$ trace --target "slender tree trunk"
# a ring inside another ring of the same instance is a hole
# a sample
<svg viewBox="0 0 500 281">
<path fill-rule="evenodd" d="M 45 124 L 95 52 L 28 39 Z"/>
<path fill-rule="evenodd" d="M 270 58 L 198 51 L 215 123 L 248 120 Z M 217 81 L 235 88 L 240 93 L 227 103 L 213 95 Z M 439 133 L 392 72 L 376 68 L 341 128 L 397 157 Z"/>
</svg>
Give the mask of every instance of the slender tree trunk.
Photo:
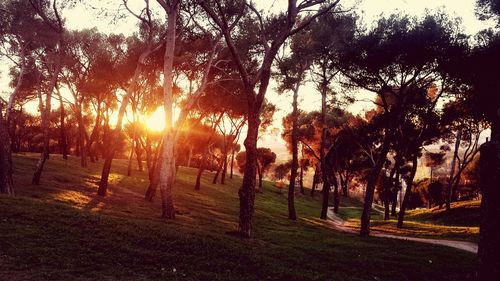
<svg viewBox="0 0 500 281">
<path fill-rule="evenodd" d="M 49 157 L 49 145 L 50 137 L 49 133 L 50 121 L 51 105 L 51 101 L 52 93 L 56 85 L 60 69 L 60 59 L 61 54 L 57 54 L 55 65 L 49 85 L 47 89 L 46 96 L 45 105 L 44 109 L 42 113 L 42 119 L 43 141 L 44 145 L 43 150 L 38 161 L 32 178 L 32 184 L 36 185 L 40 185 L 40 180 L 44 165 L 46 161 Z M 59 48 L 62 48 L 61 43 L 61 39 L 59 43 Z"/>
<path fill-rule="evenodd" d="M 61 94 L 59 90 L 60 89 L 57 89 L 58 99 L 59 99 L 60 111 L 60 144 L 59 142 L 61 153 L 64 159 L 68 159 L 68 149 L 66 133 L 65 122 L 65 110 Z"/>
<path fill-rule="evenodd" d="M 334 199 L 333 197 L 334 203 L 334 213 L 338 213 L 340 200 L 339 195 L 339 188 L 337 179 L 335 175 L 335 172 L 332 172 L 333 177 L 334 195 Z"/>
<path fill-rule="evenodd" d="M 97 136 L 98 136 L 101 125 L 101 103 L 99 100 L 98 103 L 96 111 L 96 119 L 95 124 L 92 130 L 92 132 L 86 146 L 86 150 L 88 154 L 90 161 L 93 163 L 97 161 L 97 157 L 96 153 L 92 148 L 93 143 L 96 141 Z"/>
<path fill-rule="evenodd" d="M 225 184 L 225 180 L 227 173 L 227 158 L 228 154 L 227 143 L 225 142 L 224 144 L 223 159 L 222 158 L 223 163 L 221 179 L 220 183 L 223 184 Z"/>
<path fill-rule="evenodd" d="M 135 144 L 135 150 L 136 158 L 138 166 L 138 171 L 142 172 L 144 170 L 142 156 L 143 152 L 139 144 L 139 140 L 136 133 Z"/>
<path fill-rule="evenodd" d="M 162 161 L 160 154 L 162 151 L 163 141 L 162 143 L 161 141 L 156 150 L 154 158 L 154 161 L 152 165 L 151 172 L 149 173 L 150 181 L 145 195 L 145 199 L 148 201 L 152 202 L 153 199 L 156 193 L 160 178 L 161 161 Z"/>
<path fill-rule="evenodd" d="M 460 128 L 457 133 L 455 145 L 454 152 L 451 164 L 450 174 L 447 188 L 446 205 L 446 210 L 450 210 L 451 208 L 451 204 L 453 192 L 453 183 L 455 175 L 456 161 L 458 157 L 458 154 L 460 146 L 462 131 Z"/>
<path fill-rule="evenodd" d="M 195 186 L 195 190 L 200 190 L 201 184 L 201 180 L 204 169 L 205 170 L 207 159 L 204 158 L 206 157 L 202 157 L 201 162 L 199 166 L 196 181 Z"/>
<path fill-rule="evenodd" d="M 74 106 L 76 107 L 77 111 L 76 113 L 78 122 L 78 134 L 80 149 L 81 167 L 86 167 L 88 166 L 87 161 L 87 154 L 85 142 L 85 129 L 84 122 L 82 114 L 82 109 L 81 102 Z"/>
<path fill-rule="evenodd" d="M 223 166 L 224 162 L 223 164 L 223 159 L 221 159 L 221 163 L 219 164 L 215 174 L 212 181 L 212 184 L 216 184 L 217 182 L 218 177 L 222 170 Z"/>
<path fill-rule="evenodd" d="M 295 187 L 297 174 L 298 164 L 298 91 L 299 87 L 297 85 L 293 91 L 293 97 L 292 108 L 293 106 L 292 115 L 292 130 L 291 134 L 292 156 L 292 161 L 291 166 L 289 187 L 288 194 L 288 218 L 292 220 L 296 220 L 297 218 L 294 201 L 295 191 Z"/>
<path fill-rule="evenodd" d="M 12 167 L 11 150 L 10 139 L 8 134 L 8 130 L 7 123 L 9 122 L 4 121 L 2 114 L 3 110 L 1 102 L 0 105 L 0 145 L 1 143 L 0 152 L 0 193 L 14 195 L 14 188 L 12 176 Z M 7 120 L 7 118 L 4 119 Z"/>
<path fill-rule="evenodd" d="M 253 211 L 254 213 L 255 187 L 256 183 L 257 147 L 258 131 L 260 123 L 259 116 L 259 108 L 255 108 L 256 105 L 249 102 L 248 117 L 248 129 L 246 138 L 244 142 L 246 150 L 246 161 L 241 188 L 239 190 L 240 212 L 239 219 L 239 227 L 238 231 L 241 237 L 250 238 L 251 234 Z"/>
<path fill-rule="evenodd" d="M 180 3 L 176 2 L 166 10 L 167 14 L 166 46 L 164 55 L 163 74 L 164 78 L 163 85 L 164 100 L 165 120 L 165 127 L 162 158 L 161 162 L 162 166 L 160 173 L 160 187 L 162 203 L 162 217 L 171 219 L 175 218 L 175 209 L 173 201 L 172 192 L 173 185 L 175 181 L 176 167 L 175 158 L 175 131 L 173 127 L 173 65 L 175 44 L 176 32 L 176 24 Z"/>
<path fill-rule="evenodd" d="M 231 156 L 230 175 L 230 179 L 234 178 L 233 177 L 234 161 L 235 155 L 235 151 L 236 150 L 232 149 Z"/>
<path fill-rule="evenodd" d="M 314 193 L 316 189 L 318 181 L 318 172 L 319 168 L 318 165 L 316 165 L 315 170 L 313 177 L 313 180 L 310 195 L 311 193 L 311 197 L 314 197 Z"/>
<path fill-rule="evenodd" d="M 480 186 L 482 194 L 481 207 L 480 233 L 479 238 L 478 263 L 478 281 L 492 281 L 497 279 L 500 274 L 500 259 L 497 257 L 500 252 L 500 222 L 498 218 L 500 217 L 500 188 L 498 188 L 500 180 L 500 120 L 495 120 L 492 124 L 491 140 L 480 147 L 480 162 L 479 166 L 480 174 Z"/>
<path fill-rule="evenodd" d="M 397 228 L 402 228 L 404 220 L 405 212 L 408 206 L 410 200 L 412 187 L 413 185 L 413 181 L 417 170 L 418 162 L 418 157 L 419 156 L 415 155 L 412 160 L 412 168 L 409 179 L 408 179 L 404 196 L 403 202 L 402 202 L 398 216 Z"/>
<path fill-rule="evenodd" d="M 127 176 L 131 176 L 132 174 L 132 163 L 134 152 L 134 147 L 135 139 L 133 136 L 132 140 L 131 147 L 128 160 L 127 171 Z M 135 134 L 135 129 L 134 131 L 134 136 Z"/>
<path fill-rule="evenodd" d="M 323 184 L 322 193 L 323 198 L 322 202 L 322 206 L 320 218 L 326 221 L 327 217 L 328 205 L 329 199 L 330 185 L 328 177 L 328 173 L 334 171 L 328 171 L 327 169 L 325 153 L 326 145 L 327 132 L 326 123 L 326 112 L 327 108 L 326 101 L 327 89 L 325 84 L 322 90 L 322 106 L 321 115 L 323 126 L 321 139 L 320 150 L 320 154 L 321 172 Z"/>
<path fill-rule="evenodd" d="M 26 67 L 25 64 L 24 48 L 21 51 L 21 58 L 20 63 L 21 67 L 16 86 L 14 90 L 9 97 L 9 99 L 6 108 L 5 120 L 2 115 L 3 109 L 0 102 L 0 193 L 12 195 L 14 194 L 14 187 L 12 175 L 13 171 L 12 156 L 11 145 L 10 141 L 9 130 L 12 118 L 12 113 L 14 106 L 14 104 L 20 91 L 22 85 Z"/>
<path fill-rule="evenodd" d="M 375 167 L 371 170 L 369 175 L 365 193 L 363 212 L 361 218 L 361 223 L 360 236 L 365 237 L 369 236 L 370 228 L 370 219 L 375 189 L 376 182 L 382 168 L 386 160 L 387 156 L 390 146 L 390 135 L 386 135 L 382 148 L 381 152 L 376 162 Z M 390 134 L 390 131 L 385 133 Z"/>
<path fill-rule="evenodd" d="M 262 183 L 263 173 L 262 168 L 257 161 L 257 167 L 258 183 L 258 188 L 256 190 L 259 192 L 263 192 L 263 187 Z"/>
<path fill-rule="evenodd" d="M 194 147 L 193 145 L 190 145 L 188 157 L 187 162 L 187 167 L 191 167 L 191 163 L 192 155 Z"/>
<path fill-rule="evenodd" d="M 108 183 L 109 175 L 111 169 L 112 161 L 114 157 L 117 146 L 117 142 L 121 136 L 123 118 L 128 104 L 131 97 L 136 87 L 138 79 L 147 58 L 151 52 L 151 46 L 148 47 L 141 55 L 139 59 L 131 82 L 129 86 L 126 90 L 126 94 L 123 98 L 118 114 L 117 123 L 115 128 L 110 136 L 106 136 L 109 138 L 109 145 L 106 153 L 100 180 L 98 191 L 98 195 L 105 196 L 107 192 Z"/>
</svg>

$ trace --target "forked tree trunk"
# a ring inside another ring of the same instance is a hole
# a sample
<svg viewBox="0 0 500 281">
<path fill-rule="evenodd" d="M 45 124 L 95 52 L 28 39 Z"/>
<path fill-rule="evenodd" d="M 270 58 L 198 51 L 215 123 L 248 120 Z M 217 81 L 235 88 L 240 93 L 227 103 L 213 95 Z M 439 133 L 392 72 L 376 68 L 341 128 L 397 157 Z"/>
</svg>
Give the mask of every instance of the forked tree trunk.
<svg viewBox="0 0 500 281">
<path fill-rule="evenodd" d="M 414 156 L 412 160 L 412 168 L 409 179 L 408 179 L 404 196 L 400 209 L 398 216 L 397 228 L 401 228 L 403 227 L 405 212 L 408 206 L 411 196 L 411 192 L 413 184 L 413 181 L 417 170 L 418 160 L 418 156 Z"/>
<path fill-rule="evenodd" d="M 364 201 L 363 212 L 361 218 L 361 223 L 360 236 L 365 237 L 369 236 L 370 228 L 370 218 L 372 209 L 372 205 L 374 196 L 376 182 L 379 175 L 386 160 L 387 156 L 390 146 L 390 136 L 386 135 L 382 148 L 381 152 L 377 160 L 374 168 L 370 171 L 366 188 Z"/>
</svg>

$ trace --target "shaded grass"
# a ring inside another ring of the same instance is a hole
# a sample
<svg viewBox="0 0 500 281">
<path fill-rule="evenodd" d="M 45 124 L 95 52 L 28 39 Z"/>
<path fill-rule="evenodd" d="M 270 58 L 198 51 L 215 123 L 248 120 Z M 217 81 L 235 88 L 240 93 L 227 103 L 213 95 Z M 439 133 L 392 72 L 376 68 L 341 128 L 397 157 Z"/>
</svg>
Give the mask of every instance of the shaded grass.
<svg viewBox="0 0 500 281">
<path fill-rule="evenodd" d="M 52 156 L 42 177 L 42 186 L 31 186 L 29 182 L 32 170 L 36 162 L 36 155 L 17 155 L 15 159 L 17 197 L 0 196 L 0 279 L 29 280 L 269 280 L 472 280 L 474 256 L 465 252 L 447 248 L 410 242 L 377 238 L 361 239 L 356 236 L 331 230 L 326 223 L 318 219 L 320 208 L 319 200 L 298 195 L 296 206 L 299 217 L 298 221 L 287 220 L 287 196 L 278 192 L 266 182 L 263 193 L 258 193 L 256 199 L 253 239 L 245 240 L 225 234 L 237 228 L 239 178 L 229 179 L 226 185 L 211 185 L 211 173 L 204 174 L 200 193 L 193 190 L 195 169 L 180 168 L 174 191 L 174 199 L 179 213 L 176 220 L 164 220 L 159 217 L 161 210 L 158 200 L 152 203 L 144 201 L 142 197 L 147 186 L 146 173 L 137 171 L 132 178 L 120 174 L 127 169 L 125 161 L 114 161 L 109 196 L 103 198 L 95 196 L 100 164 L 91 164 L 89 168 L 81 169 L 75 157 L 65 161 L 57 156 Z"/>
</svg>

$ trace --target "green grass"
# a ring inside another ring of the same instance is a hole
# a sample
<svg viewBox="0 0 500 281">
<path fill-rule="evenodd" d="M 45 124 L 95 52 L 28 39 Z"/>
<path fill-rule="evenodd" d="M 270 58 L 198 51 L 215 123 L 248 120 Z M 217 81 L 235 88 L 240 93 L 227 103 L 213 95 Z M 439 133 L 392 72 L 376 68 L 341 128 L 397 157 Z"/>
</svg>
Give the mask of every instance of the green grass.
<svg viewBox="0 0 500 281">
<path fill-rule="evenodd" d="M 0 196 L 0 280 L 264 280 L 472 280 L 475 258 L 473 254 L 449 248 L 404 241 L 376 238 L 361 239 L 354 235 L 334 231 L 324 222 L 318 219 L 320 202 L 307 196 L 299 196 L 295 202 L 299 218 L 296 222 L 287 219 L 287 201 L 285 193 L 280 194 L 268 182 L 256 198 L 253 239 L 242 239 L 226 234 L 237 228 L 239 177 L 228 181 L 226 185 L 212 185 L 209 172 L 203 178 L 201 192 L 193 191 L 195 169 L 180 168 L 173 195 L 178 213 L 176 220 L 161 220 L 158 198 L 152 204 L 142 199 L 147 185 L 146 172 L 137 172 L 131 177 L 122 176 L 127 167 L 125 161 L 114 161 L 109 196 L 102 198 L 95 196 L 101 163 L 96 163 L 85 169 L 80 168 L 76 157 L 65 161 L 56 155 L 49 160 L 40 186 L 29 185 L 37 155 L 15 155 L 15 180 L 17 197 Z"/>
</svg>

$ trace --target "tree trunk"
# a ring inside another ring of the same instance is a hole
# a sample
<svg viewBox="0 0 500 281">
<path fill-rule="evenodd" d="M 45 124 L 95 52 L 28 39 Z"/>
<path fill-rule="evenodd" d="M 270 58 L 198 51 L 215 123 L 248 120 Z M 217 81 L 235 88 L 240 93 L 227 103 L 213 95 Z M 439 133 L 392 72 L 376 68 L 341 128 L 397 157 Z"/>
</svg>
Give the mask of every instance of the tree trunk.
<svg viewBox="0 0 500 281">
<path fill-rule="evenodd" d="M 251 234 L 253 211 L 254 213 L 255 188 L 256 182 L 257 148 L 258 131 L 260 123 L 259 116 L 259 108 L 251 108 L 251 106 L 255 107 L 255 104 L 249 103 L 248 116 L 248 129 L 246 138 L 244 142 L 244 145 L 246 149 L 246 160 L 242 185 L 238 191 L 240 204 L 239 225 L 238 231 L 241 237 L 250 238 Z"/>
<path fill-rule="evenodd" d="M 107 192 L 108 180 L 112 162 L 115 152 L 117 148 L 116 143 L 119 139 L 121 134 L 123 118 L 128 104 L 131 97 L 136 87 L 138 79 L 147 58 L 151 52 L 151 46 L 148 47 L 141 55 L 139 59 L 131 82 L 129 86 L 126 90 L 126 94 L 123 98 L 118 114 L 117 123 L 115 128 L 110 136 L 106 136 L 109 138 L 109 143 L 107 151 L 106 156 L 101 175 L 98 191 L 98 195 L 105 196 Z"/>
<path fill-rule="evenodd" d="M 404 196 L 403 202 L 402 202 L 398 216 L 397 228 L 398 228 L 402 229 L 404 220 L 405 212 L 409 203 L 414 178 L 417 170 L 418 162 L 418 156 L 414 156 L 412 160 L 412 168 L 409 179 L 408 179 Z"/>
<path fill-rule="evenodd" d="M 164 100 L 165 122 L 165 127 L 162 158 L 161 162 L 162 166 L 160 173 L 160 187 L 162 203 L 162 217 L 171 219 L 175 218 L 175 211 L 172 194 L 172 190 L 175 179 L 176 170 L 175 161 L 175 132 L 173 126 L 173 65 L 175 44 L 176 32 L 176 22 L 180 3 L 176 2 L 166 10 L 167 14 L 166 46 L 164 55 L 163 74 L 164 78 L 163 85 Z"/>
<path fill-rule="evenodd" d="M 147 189 L 145 196 L 145 200 L 152 202 L 155 195 L 159 183 L 161 164 L 162 158 L 161 160 L 160 154 L 162 150 L 163 143 L 161 142 L 158 146 L 157 150 L 156 150 L 154 162 L 152 166 L 152 169 L 150 175 L 150 182 Z"/>
<path fill-rule="evenodd" d="M 57 92 L 60 106 L 60 140 L 59 144 L 61 152 L 63 159 L 68 159 L 68 149 L 66 133 L 65 122 L 65 111 L 63 102 L 61 94 L 58 88 L 56 92 Z"/>
<path fill-rule="evenodd" d="M 446 210 L 450 210 L 451 209 L 451 205 L 453 190 L 452 192 L 453 186 L 453 181 L 455 174 L 456 161 L 458 157 L 458 154 L 460 146 L 462 130 L 460 128 L 457 133 L 454 151 L 453 158 L 452 158 L 450 174 L 447 188 L 446 205 Z"/>
<path fill-rule="evenodd" d="M 201 159 L 201 162 L 199 166 L 196 181 L 195 186 L 195 190 L 200 190 L 201 182 L 202 175 L 204 170 L 205 170 L 207 159 L 206 160 L 203 156 Z"/>
<path fill-rule="evenodd" d="M 292 220 L 296 220 L 297 218 L 294 202 L 295 188 L 297 174 L 298 164 L 298 86 L 296 86 L 293 91 L 293 97 L 292 108 L 293 106 L 292 115 L 292 130 L 291 135 L 292 157 L 292 161 L 291 166 L 289 187 L 288 194 L 288 218 Z"/>
<path fill-rule="evenodd" d="M 45 106 L 42 112 L 42 119 L 43 141 L 44 147 L 36 166 L 32 179 L 32 184 L 36 185 L 40 185 L 40 180 L 44 165 L 46 161 L 49 157 L 49 144 L 50 138 L 49 131 L 50 121 L 51 105 L 51 101 L 52 93 L 56 85 L 60 69 L 60 54 L 57 54 L 55 65 L 49 85 L 47 89 L 46 95 Z M 63 48 L 60 45 L 59 48 Z"/>
<path fill-rule="evenodd" d="M 2 115 L 3 110 L 1 102 L 0 105 L 0 160 L 0 193 L 14 195 L 14 189 L 12 175 L 12 169 L 11 148 L 10 141 L 7 124 Z"/>
<path fill-rule="evenodd" d="M 498 187 L 500 180 L 500 122 L 496 120 L 492 123 L 491 141 L 484 144 L 480 147 L 480 162 L 479 166 L 480 176 L 480 186 L 482 194 L 481 207 L 480 234 L 478 256 L 478 280 L 483 281 L 497 280 L 500 275 L 500 260 L 498 257 L 500 250 L 500 223 L 499 219 L 500 215 L 500 190 Z"/>
<path fill-rule="evenodd" d="M 233 177 L 234 160 L 235 156 L 235 151 L 236 150 L 232 149 L 231 156 L 231 160 L 230 175 L 230 179 L 234 178 Z"/>
<path fill-rule="evenodd" d="M 195 146 L 191 145 L 190 146 L 187 162 L 187 167 L 191 167 L 191 163 L 192 155 L 194 147 Z"/>
<path fill-rule="evenodd" d="M 256 190 L 259 192 L 263 192 L 263 188 L 262 181 L 263 175 L 262 168 L 259 164 L 257 160 L 257 168 L 258 184 L 258 188 Z"/>
<path fill-rule="evenodd" d="M 227 173 L 228 163 L 227 158 L 227 150 L 225 146 L 224 150 L 223 161 L 223 166 L 221 178 L 220 184 L 225 184 L 225 180 Z"/>
<path fill-rule="evenodd" d="M 340 200 L 339 195 L 339 188 L 337 179 L 335 175 L 335 172 L 332 173 L 333 177 L 334 195 L 334 213 L 338 213 Z"/>
<path fill-rule="evenodd" d="M 327 90 L 326 86 L 323 86 L 322 93 L 322 108 L 321 112 L 322 126 L 323 126 L 321 139 L 320 150 L 320 154 L 321 172 L 323 184 L 322 193 L 323 198 L 322 202 L 322 206 L 320 218 L 326 221 L 327 216 L 329 197 L 330 185 L 328 177 L 328 173 L 334 171 L 328 171 L 327 169 L 325 153 L 326 145 L 327 132 L 326 123 L 326 112 L 327 108 L 326 101 Z"/>
<path fill-rule="evenodd" d="M 15 89 L 9 97 L 5 113 L 5 120 L 2 115 L 3 109 L 0 102 L 0 193 L 12 195 L 14 194 L 14 187 L 12 175 L 13 171 L 11 145 L 10 141 L 9 130 L 12 118 L 12 113 L 14 105 L 21 88 L 26 67 L 25 66 L 25 61 L 24 48 L 21 51 L 21 58 L 20 63 L 21 67 Z"/>
<path fill-rule="evenodd" d="M 370 228 L 370 219 L 375 189 L 376 182 L 379 175 L 386 160 L 387 156 L 390 146 L 390 135 L 386 135 L 382 148 L 381 152 L 379 156 L 373 169 L 371 170 L 369 175 L 365 193 L 363 212 L 361 218 L 361 223 L 360 236 L 365 237 L 369 236 Z"/>
<path fill-rule="evenodd" d="M 215 174 L 212 181 L 212 184 L 216 184 L 217 182 L 218 177 L 223 167 L 223 163 L 223 159 L 221 159 L 222 162 L 219 164 Z"/>
<path fill-rule="evenodd" d="M 135 135 L 132 139 L 131 147 L 128 160 L 127 171 L 127 176 L 131 176 L 132 172 L 132 163 L 134 151 Z M 135 134 L 135 129 L 134 131 L 134 136 Z"/>
<path fill-rule="evenodd" d="M 313 177 L 313 180 L 310 195 L 311 193 L 311 197 L 314 197 L 314 192 L 315 192 L 318 181 L 318 172 L 319 168 L 317 164 L 315 170 Z"/>
<path fill-rule="evenodd" d="M 80 149 L 81 167 L 87 167 L 87 154 L 85 142 L 85 129 L 84 122 L 82 114 L 82 108 L 81 103 L 77 103 L 79 104 L 75 105 L 77 111 L 76 113 L 78 125 L 78 137 L 79 141 Z"/>
</svg>

